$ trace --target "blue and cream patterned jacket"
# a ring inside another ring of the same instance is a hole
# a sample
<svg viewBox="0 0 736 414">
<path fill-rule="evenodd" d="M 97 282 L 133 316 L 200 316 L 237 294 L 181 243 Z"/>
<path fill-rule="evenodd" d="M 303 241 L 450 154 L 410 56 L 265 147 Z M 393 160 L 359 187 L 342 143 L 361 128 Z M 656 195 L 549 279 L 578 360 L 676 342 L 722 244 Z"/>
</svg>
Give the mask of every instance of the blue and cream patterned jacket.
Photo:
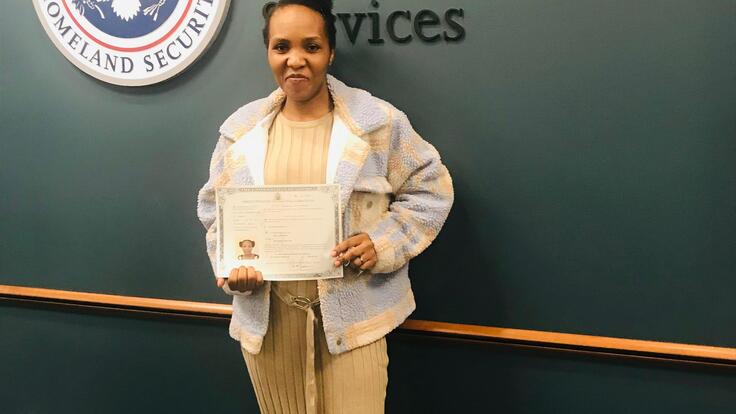
<svg viewBox="0 0 736 414">
<path fill-rule="evenodd" d="M 377 252 L 377 263 L 370 273 L 358 274 L 348 267 L 343 278 L 318 280 L 318 291 L 322 321 L 330 354 L 338 354 L 378 340 L 402 323 L 416 308 L 408 274 L 409 261 L 429 246 L 440 230 L 450 210 L 454 197 L 451 178 L 436 149 L 415 132 L 405 114 L 390 104 L 360 89 L 349 87 L 331 75 L 327 75 L 327 83 L 335 104 L 335 114 L 328 152 L 328 164 L 325 182 L 340 184 L 343 234 L 350 235 L 365 232 L 370 236 Z M 221 186 L 262 185 L 269 126 L 286 96 L 280 88 L 266 97 L 247 104 L 229 116 L 219 129 L 220 135 L 211 158 L 208 180 L 198 193 L 198 215 L 206 230 L 207 251 L 214 271 L 216 267 L 216 215 L 214 189 Z M 256 289 L 244 293 L 230 290 L 225 283 L 223 290 L 233 296 L 233 312 L 229 332 L 249 353 L 258 354 L 268 327 L 271 283 L 267 281 Z"/>
</svg>

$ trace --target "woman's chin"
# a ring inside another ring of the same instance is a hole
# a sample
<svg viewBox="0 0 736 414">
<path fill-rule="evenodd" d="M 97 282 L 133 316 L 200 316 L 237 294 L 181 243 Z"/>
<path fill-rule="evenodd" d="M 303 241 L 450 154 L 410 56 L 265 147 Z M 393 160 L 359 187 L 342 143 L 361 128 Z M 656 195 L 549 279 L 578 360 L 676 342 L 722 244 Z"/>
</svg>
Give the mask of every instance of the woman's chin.
<svg viewBox="0 0 736 414">
<path fill-rule="evenodd" d="M 309 94 L 305 93 L 291 93 L 287 92 L 286 94 L 288 99 L 295 103 L 306 103 L 310 101 L 311 97 Z"/>
<path fill-rule="evenodd" d="M 288 99 L 292 100 L 295 102 L 306 102 L 312 99 L 316 94 L 312 93 L 311 89 L 307 87 L 307 85 L 302 86 L 300 85 L 289 85 L 287 84 L 282 87 Z"/>
</svg>

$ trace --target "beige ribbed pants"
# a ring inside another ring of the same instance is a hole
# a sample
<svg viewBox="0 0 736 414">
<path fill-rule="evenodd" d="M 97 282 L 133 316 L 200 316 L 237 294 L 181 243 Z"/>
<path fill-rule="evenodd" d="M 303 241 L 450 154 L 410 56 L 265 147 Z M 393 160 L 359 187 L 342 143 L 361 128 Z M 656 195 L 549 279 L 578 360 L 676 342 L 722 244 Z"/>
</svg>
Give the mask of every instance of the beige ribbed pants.
<svg viewBox="0 0 736 414">
<path fill-rule="evenodd" d="M 262 414 L 307 414 L 308 403 L 305 394 L 305 378 L 307 374 L 307 311 L 285 304 L 272 289 L 269 325 L 260 353 L 252 354 L 241 348 L 260 409 Z M 370 344 L 336 355 L 329 354 L 318 306 L 315 306 L 315 314 L 317 322 L 314 331 L 314 376 L 316 380 L 316 413 L 335 414 L 383 413 L 388 379 L 387 373 L 388 357 L 385 337 Z M 280 293 L 285 290 L 294 295 L 313 299 L 317 297 L 316 280 L 305 281 L 271 282 L 278 285 Z"/>
</svg>

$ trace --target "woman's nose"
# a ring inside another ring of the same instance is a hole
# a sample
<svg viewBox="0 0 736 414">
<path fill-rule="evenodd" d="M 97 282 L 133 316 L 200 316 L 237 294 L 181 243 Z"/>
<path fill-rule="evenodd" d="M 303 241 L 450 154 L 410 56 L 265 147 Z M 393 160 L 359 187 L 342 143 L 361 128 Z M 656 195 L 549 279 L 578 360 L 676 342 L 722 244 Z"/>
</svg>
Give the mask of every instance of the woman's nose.
<svg viewBox="0 0 736 414">
<path fill-rule="evenodd" d="M 301 54 L 297 52 L 292 52 L 289 56 L 287 60 L 287 65 L 292 68 L 304 66 L 306 61 L 305 60 Z"/>
</svg>

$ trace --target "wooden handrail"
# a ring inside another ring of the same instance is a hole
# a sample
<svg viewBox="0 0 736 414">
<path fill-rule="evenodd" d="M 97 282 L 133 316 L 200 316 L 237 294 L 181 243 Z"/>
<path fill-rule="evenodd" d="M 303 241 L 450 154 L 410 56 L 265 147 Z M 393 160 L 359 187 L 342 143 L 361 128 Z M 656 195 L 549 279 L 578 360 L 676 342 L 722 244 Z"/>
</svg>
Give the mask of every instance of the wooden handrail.
<svg viewBox="0 0 736 414">
<path fill-rule="evenodd" d="M 736 348 L 721 347 L 586 335 L 452 323 L 408 319 L 398 328 L 403 332 L 429 335 L 538 346 L 559 349 L 580 350 L 610 354 L 646 356 L 695 362 L 710 362 L 736 366 Z M 172 314 L 202 316 L 212 316 L 227 318 L 233 313 L 231 305 L 210 303 L 92 293 L 7 285 L 0 285 L 0 299 L 18 299 L 100 307 L 142 311 L 160 312 Z"/>
<path fill-rule="evenodd" d="M 143 297 L 127 296 L 93 293 L 7 285 L 0 285 L 0 296 L 33 299 L 45 299 L 60 302 L 103 305 L 126 308 L 161 311 L 167 311 L 191 314 L 216 315 L 229 316 L 233 313 L 231 305 L 211 303 L 174 300 Z"/>
<path fill-rule="evenodd" d="M 728 361 L 736 365 L 736 348 L 721 347 L 632 339 L 532 330 L 461 324 L 416 320 L 408 320 L 400 326 L 406 330 L 424 333 L 430 333 L 469 338 L 480 338 L 553 346 L 559 346 L 592 350 L 601 350 L 684 358 L 699 358 L 711 360 Z"/>
</svg>

